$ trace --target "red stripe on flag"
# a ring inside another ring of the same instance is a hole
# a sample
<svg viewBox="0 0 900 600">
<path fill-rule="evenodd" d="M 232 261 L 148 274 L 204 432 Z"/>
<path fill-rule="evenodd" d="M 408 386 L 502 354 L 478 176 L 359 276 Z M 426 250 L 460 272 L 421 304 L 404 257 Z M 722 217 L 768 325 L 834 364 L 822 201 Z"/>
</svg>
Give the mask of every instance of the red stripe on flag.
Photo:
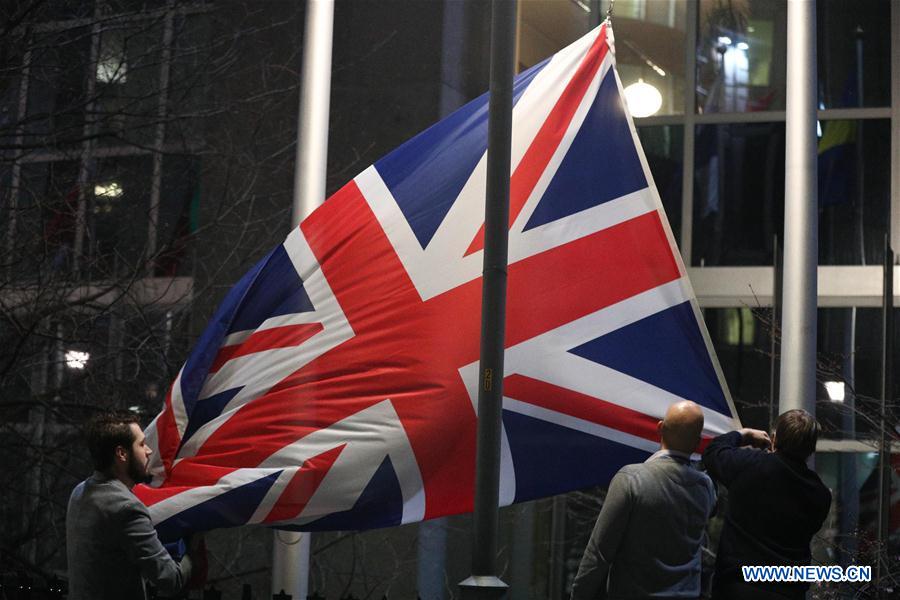
<svg viewBox="0 0 900 600">
<path fill-rule="evenodd" d="M 249 355 L 257 352 L 287 347 L 298 346 L 324 329 L 321 323 L 305 323 L 301 324 L 278 327 L 257 331 L 241 343 L 221 348 L 209 370 L 210 374 L 216 372 L 228 361 L 239 357 Z"/>
<path fill-rule="evenodd" d="M 177 378 L 175 382 L 170 386 L 169 391 L 166 396 L 163 409 L 156 421 L 157 437 L 157 448 L 167 476 L 171 473 L 172 465 L 175 459 L 181 440 L 181 436 L 178 430 L 172 406 L 172 391 L 175 385 L 180 384 L 180 378 Z"/>
<path fill-rule="evenodd" d="M 306 505 L 346 445 L 342 444 L 334 448 L 305 461 L 292 478 L 263 522 L 268 523 L 291 520 L 297 517 Z"/>
<path fill-rule="evenodd" d="M 148 507 L 188 490 L 193 489 L 193 486 L 169 486 L 156 488 L 143 484 L 138 484 L 133 489 L 134 494 Z"/>
<path fill-rule="evenodd" d="M 626 433 L 658 443 L 660 442 L 657 425 L 660 419 L 604 400 L 521 375 L 515 374 L 504 378 L 504 396 Z M 711 439 L 704 436 L 697 451 L 701 452 Z"/>
<path fill-rule="evenodd" d="M 652 211 L 645 214 L 513 264 L 509 265 L 506 346 L 511 346 L 606 307 L 679 278 L 681 275 L 657 212 Z"/>
<path fill-rule="evenodd" d="M 557 149 L 571 122 L 577 109 L 607 54 L 606 27 L 604 26 L 561 95 L 518 165 L 510 181 L 510 190 L 509 225 L 511 227 Z M 482 249 L 484 242 L 484 226 L 482 225 L 466 252 L 466 256 Z"/>
</svg>

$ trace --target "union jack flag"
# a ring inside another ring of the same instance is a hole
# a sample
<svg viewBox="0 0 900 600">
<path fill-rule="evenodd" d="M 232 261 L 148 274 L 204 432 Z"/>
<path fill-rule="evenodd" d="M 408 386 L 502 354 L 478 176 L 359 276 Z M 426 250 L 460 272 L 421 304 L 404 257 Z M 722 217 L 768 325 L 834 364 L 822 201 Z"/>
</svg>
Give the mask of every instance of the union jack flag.
<svg viewBox="0 0 900 600">
<path fill-rule="evenodd" d="M 164 538 L 220 527 L 255 524 L 302 530 L 369 529 L 470 511 L 473 507 L 488 100 L 485 94 L 388 154 L 339 190 L 245 275 L 228 294 L 180 372 L 147 436 L 154 448 L 153 483 L 136 489 Z M 505 505 L 608 482 L 621 465 L 642 460 L 659 447 L 655 425 L 671 402 L 689 398 L 704 407 L 706 439 L 733 428 L 733 408 L 623 97 L 614 66 L 612 32 L 606 24 L 515 79 L 514 96 L 500 503 Z"/>
</svg>

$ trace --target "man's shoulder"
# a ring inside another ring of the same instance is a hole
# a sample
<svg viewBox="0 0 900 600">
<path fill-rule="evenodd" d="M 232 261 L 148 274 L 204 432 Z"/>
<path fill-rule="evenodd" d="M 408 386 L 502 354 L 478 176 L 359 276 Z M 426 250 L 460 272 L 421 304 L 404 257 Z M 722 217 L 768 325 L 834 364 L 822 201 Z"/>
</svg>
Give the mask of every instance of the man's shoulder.
<svg viewBox="0 0 900 600">
<path fill-rule="evenodd" d="M 146 508 L 140 500 L 129 490 L 127 486 L 117 479 L 103 479 L 92 477 L 78 485 L 73 492 L 73 499 L 76 494 L 80 494 L 82 500 L 97 505 L 103 512 L 116 514 L 125 512 L 140 511 L 146 512 Z"/>
<path fill-rule="evenodd" d="M 618 473 L 627 478 L 631 486 L 636 487 L 648 485 L 655 486 L 669 482 L 678 482 L 677 485 L 700 486 L 714 491 L 714 485 L 710 477 L 693 464 L 673 459 L 662 458 L 648 462 L 631 464 L 622 467 Z"/>
<path fill-rule="evenodd" d="M 614 477 L 618 477 L 626 481 L 633 481 L 640 478 L 646 471 L 646 463 L 635 463 L 633 464 L 628 464 L 621 467 Z"/>
</svg>

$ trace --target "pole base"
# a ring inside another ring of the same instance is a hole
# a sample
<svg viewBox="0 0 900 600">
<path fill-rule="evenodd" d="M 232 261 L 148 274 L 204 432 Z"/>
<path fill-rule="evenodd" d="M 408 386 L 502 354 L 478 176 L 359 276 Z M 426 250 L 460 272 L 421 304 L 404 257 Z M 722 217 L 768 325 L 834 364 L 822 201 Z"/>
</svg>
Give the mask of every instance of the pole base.
<svg viewBox="0 0 900 600">
<path fill-rule="evenodd" d="M 508 585 L 498 578 L 494 576 L 477 576 L 473 575 L 458 584 L 460 595 L 460 600 L 499 600 L 506 597 L 508 589 Z"/>
</svg>

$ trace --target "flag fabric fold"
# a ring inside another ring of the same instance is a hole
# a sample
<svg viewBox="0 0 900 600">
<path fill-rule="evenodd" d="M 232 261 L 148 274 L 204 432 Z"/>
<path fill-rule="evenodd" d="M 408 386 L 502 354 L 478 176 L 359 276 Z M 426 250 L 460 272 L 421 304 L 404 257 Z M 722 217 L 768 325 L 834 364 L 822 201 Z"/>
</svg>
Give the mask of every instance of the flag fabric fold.
<svg viewBox="0 0 900 600">
<path fill-rule="evenodd" d="M 391 152 L 340 189 L 243 277 L 227 295 L 168 392 L 163 410 L 148 429 L 154 482 L 136 489 L 164 538 L 221 527 L 256 524 L 299 530 L 371 529 L 470 511 L 473 505 L 488 98 L 485 94 Z M 517 78 L 514 91 L 508 286 L 500 488 L 501 505 L 606 483 L 621 465 L 642 460 L 659 447 L 655 425 L 672 401 L 694 399 L 705 410 L 705 439 L 733 428 L 736 416 L 623 97 L 614 62 L 612 31 L 605 24 Z"/>
</svg>

